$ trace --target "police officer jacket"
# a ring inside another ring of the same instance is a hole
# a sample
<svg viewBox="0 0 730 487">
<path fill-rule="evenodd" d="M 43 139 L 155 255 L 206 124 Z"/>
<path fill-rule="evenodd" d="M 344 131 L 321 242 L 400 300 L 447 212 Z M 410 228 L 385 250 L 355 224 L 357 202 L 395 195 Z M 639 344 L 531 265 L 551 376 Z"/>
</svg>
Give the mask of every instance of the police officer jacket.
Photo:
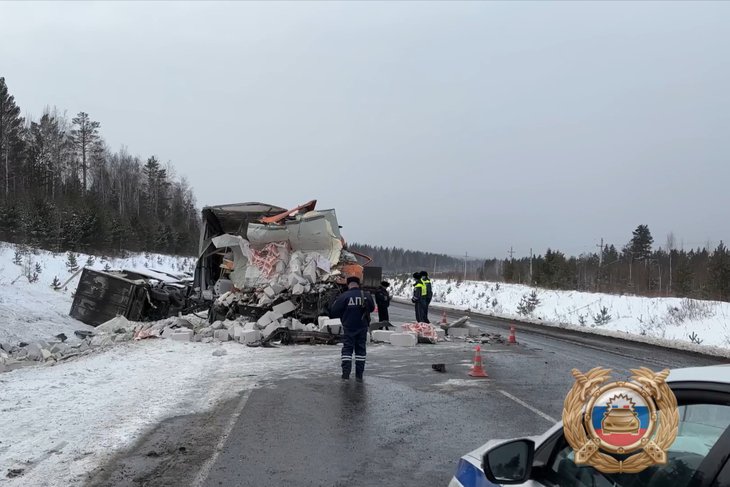
<svg viewBox="0 0 730 487">
<path fill-rule="evenodd" d="M 359 288 L 353 288 L 341 294 L 332 305 L 330 309 L 330 317 L 341 319 L 345 333 L 350 334 L 355 334 L 361 331 L 369 329 L 370 314 L 375 308 L 375 304 L 370 293 L 365 292 Z"/>
<path fill-rule="evenodd" d="M 418 302 L 426 299 L 427 293 L 425 284 L 419 280 L 414 284 L 414 288 L 413 293 L 412 302 Z"/>
<path fill-rule="evenodd" d="M 431 301 L 433 296 L 432 287 L 431 281 L 427 278 L 423 278 L 422 280 L 421 278 L 421 282 L 425 287 L 425 299 L 428 303 L 429 302 Z"/>
<path fill-rule="evenodd" d="M 379 308 L 386 308 L 389 306 L 391 298 L 386 288 L 381 286 L 375 291 L 375 299 L 376 303 Z"/>
</svg>

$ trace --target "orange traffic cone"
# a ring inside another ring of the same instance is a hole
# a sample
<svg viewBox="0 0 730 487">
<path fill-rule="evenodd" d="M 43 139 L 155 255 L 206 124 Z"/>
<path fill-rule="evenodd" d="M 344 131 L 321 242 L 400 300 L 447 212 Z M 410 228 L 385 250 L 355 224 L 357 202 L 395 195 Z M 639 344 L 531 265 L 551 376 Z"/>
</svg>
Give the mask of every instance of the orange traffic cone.
<svg viewBox="0 0 730 487">
<path fill-rule="evenodd" d="M 484 378 L 488 377 L 488 376 L 483 367 L 482 362 L 481 353 L 481 349 L 478 344 L 475 348 L 475 353 L 473 365 L 469 371 L 468 375 L 472 377 L 480 377 Z"/>
<path fill-rule="evenodd" d="M 443 324 L 447 324 L 446 313 L 445 309 L 442 314 L 441 321 L 440 323 Z"/>
<path fill-rule="evenodd" d="M 511 344 L 515 344 L 517 343 L 515 333 L 515 328 L 513 324 L 510 328 L 510 334 L 508 339 L 508 343 Z"/>
</svg>

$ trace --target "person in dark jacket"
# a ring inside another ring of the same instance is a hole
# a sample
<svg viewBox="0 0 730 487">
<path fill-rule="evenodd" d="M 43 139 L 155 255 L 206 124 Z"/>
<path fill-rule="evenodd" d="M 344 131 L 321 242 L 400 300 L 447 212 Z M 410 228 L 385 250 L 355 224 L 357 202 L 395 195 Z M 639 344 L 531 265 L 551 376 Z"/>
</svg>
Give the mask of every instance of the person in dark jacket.
<svg viewBox="0 0 730 487">
<path fill-rule="evenodd" d="M 420 272 L 413 273 L 414 283 L 412 301 L 414 304 L 416 318 L 416 322 L 420 323 L 423 322 L 423 307 L 426 294 L 426 290 L 425 286 L 421 281 L 421 276 Z"/>
<path fill-rule="evenodd" d="M 432 285 L 430 280 L 426 271 L 423 271 L 420 273 L 421 277 L 421 281 L 425 287 L 426 291 L 426 296 L 422 303 L 422 314 L 423 322 L 430 323 L 428 316 L 428 312 L 431 301 L 433 296 Z"/>
<path fill-rule="evenodd" d="M 379 322 L 389 323 L 389 317 L 388 308 L 390 303 L 391 297 L 388 291 L 390 284 L 386 281 L 382 281 L 375 293 L 375 299 L 378 311 Z M 380 329 L 386 328 L 388 325 L 382 325 Z"/>
<path fill-rule="evenodd" d="M 342 379 L 349 379 L 352 368 L 352 355 L 354 350 L 355 358 L 355 371 L 357 380 L 362 382 L 366 358 L 366 344 L 369 330 L 370 314 L 375 308 L 375 304 L 371 295 L 360 288 L 360 282 L 359 278 L 352 276 L 347 278 L 348 290 L 341 294 L 330 308 L 330 318 L 340 318 L 342 323 L 344 339 L 341 354 Z"/>
</svg>

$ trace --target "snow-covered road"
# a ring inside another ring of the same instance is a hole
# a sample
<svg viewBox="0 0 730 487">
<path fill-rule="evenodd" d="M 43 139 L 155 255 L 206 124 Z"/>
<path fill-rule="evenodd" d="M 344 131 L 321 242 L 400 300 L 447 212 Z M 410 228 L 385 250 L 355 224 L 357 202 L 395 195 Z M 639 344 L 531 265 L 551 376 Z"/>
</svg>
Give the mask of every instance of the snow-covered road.
<svg viewBox="0 0 730 487">
<path fill-rule="evenodd" d="M 340 351 L 335 347 L 305 347 L 281 349 L 249 348 L 233 343 L 214 346 L 208 344 L 175 342 L 170 340 L 147 340 L 122 345 L 65 364 L 28 367 L 0 375 L 0 465 L 3 469 L 0 481 L 1 486 L 67 486 L 80 485 L 88 473 L 118 451 L 132 444 L 151 427 L 168 417 L 202 412 L 245 390 L 266 384 L 268 380 L 292 377 L 307 377 L 319 371 L 336 367 Z M 5 478 L 8 469 L 23 469 L 22 475 L 15 478 Z M 222 348 L 228 354 L 214 357 L 212 352 Z"/>
</svg>

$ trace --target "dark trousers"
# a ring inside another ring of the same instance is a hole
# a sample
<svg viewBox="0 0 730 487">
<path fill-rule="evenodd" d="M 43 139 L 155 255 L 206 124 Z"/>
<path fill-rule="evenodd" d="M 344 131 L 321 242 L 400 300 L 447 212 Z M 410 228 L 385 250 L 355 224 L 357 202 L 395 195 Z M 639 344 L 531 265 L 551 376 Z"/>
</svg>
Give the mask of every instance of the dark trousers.
<svg viewBox="0 0 730 487">
<path fill-rule="evenodd" d="M 343 377 L 349 378 L 352 368 L 352 355 L 354 350 L 355 358 L 355 369 L 357 377 L 362 377 L 364 371 L 366 359 L 366 344 L 368 333 L 368 328 L 353 333 L 349 331 L 345 330 L 344 338 L 341 355 L 342 373 Z"/>
<path fill-rule="evenodd" d="M 418 301 L 414 303 L 414 305 L 416 318 L 416 322 L 422 322 L 422 308 L 421 301 Z"/>
<path fill-rule="evenodd" d="M 428 316 L 428 312 L 430 304 L 430 301 L 423 301 L 422 304 L 422 318 L 424 323 L 430 323 Z"/>
<path fill-rule="evenodd" d="M 379 320 L 380 322 L 384 322 L 389 321 L 389 315 L 387 306 L 378 306 L 378 312 Z"/>
</svg>

